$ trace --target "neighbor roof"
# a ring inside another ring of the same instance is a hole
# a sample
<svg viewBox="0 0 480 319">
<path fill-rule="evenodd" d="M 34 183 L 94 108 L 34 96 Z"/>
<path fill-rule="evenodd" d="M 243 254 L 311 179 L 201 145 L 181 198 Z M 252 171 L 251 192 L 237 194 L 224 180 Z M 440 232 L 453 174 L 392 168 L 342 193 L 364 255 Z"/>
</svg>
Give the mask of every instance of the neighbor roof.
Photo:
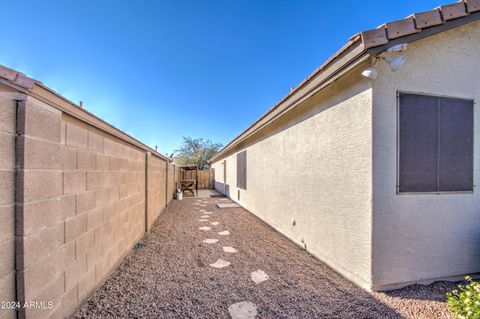
<svg viewBox="0 0 480 319">
<path fill-rule="evenodd" d="M 299 104 L 303 101 L 329 84 L 355 66 L 373 56 L 397 44 L 410 42 L 451 29 L 460 25 L 480 19 L 480 0 L 464 0 L 456 3 L 441 6 L 426 12 L 416 13 L 397 21 L 386 23 L 374 29 L 358 33 L 351 37 L 347 43 L 338 51 L 298 85 L 294 88 L 282 99 L 245 130 L 230 142 L 211 159 L 212 162 L 220 159 L 237 145 Z"/>
</svg>

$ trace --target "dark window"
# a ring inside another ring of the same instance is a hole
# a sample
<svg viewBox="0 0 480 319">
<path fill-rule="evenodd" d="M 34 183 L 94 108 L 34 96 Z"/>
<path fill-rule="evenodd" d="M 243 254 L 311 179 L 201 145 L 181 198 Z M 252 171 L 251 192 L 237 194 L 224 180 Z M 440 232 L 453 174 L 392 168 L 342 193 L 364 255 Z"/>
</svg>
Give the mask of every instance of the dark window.
<svg viewBox="0 0 480 319">
<path fill-rule="evenodd" d="M 462 191 L 473 191 L 473 101 L 469 100 L 402 93 L 399 96 L 399 183 L 398 188 L 399 192 L 439 192 Z"/>
<path fill-rule="evenodd" d="M 247 154 L 246 150 L 241 152 L 237 153 L 237 188 L 245 189 L 246 191 L 247 185 L 247 178 L 246 174 L 247 168 Z"/>
</svg>

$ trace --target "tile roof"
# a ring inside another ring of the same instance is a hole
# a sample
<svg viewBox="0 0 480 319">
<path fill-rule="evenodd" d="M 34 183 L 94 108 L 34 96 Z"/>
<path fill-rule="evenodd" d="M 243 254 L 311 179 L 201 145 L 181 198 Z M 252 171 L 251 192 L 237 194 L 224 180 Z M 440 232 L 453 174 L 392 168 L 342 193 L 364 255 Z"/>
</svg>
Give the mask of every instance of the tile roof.
<svg viewBox="0 0 480 319">
<path fill-rule="evenodd" d="M 462 0 L 455 3 L 440 6 L 429 11 L 412 14 L 403 19 L 383 24 L 375 29 L 364 31 L 353 35 L 346 44 L 298 85 L 290 90 L 288 94 L 266 112 L 256 121 L 231 141 L 225 147 L 212 157 L 211 161 L 217 160 L 229 150 L 260 129 L 271 122 L 296 105 L 287 105 L 289 100 L 305 87 L 318 78 L 324 76 L 325 82 L 337 71 L 342 69 L 363 54 L 373 55 L 377 53 L 398 41 L 404 41 L 408 42 L 437 33 L 480 18 L 480 0 Z M 419 35 L 416 39 L 405 40 L 411 35 Z M 270 115 L 277 111 L 275 117 Z M 352 52 L 358 54 L 352 56 Z M 342 63 L 336 65 L 338 61 Z M 442 29 L 442 25 L 446 26 Z"/>
<path fill-rule="evenodd" d="M 480 0 L 465 0 L 455 3 L 441 6 L 429 11 L 413 14 L 401 20 L 396 21 L 384 24 L 375 29 L 366 31 L 360 33 L 361 39 L 366 49 L 386 44 L 391 40 L 408 35 L 420 32 L 424 29 L 434 26 L 446 23 L 451 20 L 463 17 L 475 12 L 480 11 Z"/>
</svg>

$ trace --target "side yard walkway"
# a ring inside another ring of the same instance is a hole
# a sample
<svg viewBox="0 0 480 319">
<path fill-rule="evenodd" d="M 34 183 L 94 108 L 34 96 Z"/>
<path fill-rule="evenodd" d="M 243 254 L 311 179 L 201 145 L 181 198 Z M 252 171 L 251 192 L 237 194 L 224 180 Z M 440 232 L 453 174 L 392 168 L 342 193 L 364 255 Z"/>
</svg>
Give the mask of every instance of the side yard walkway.
<svg viewBox="0 0 480 319">
<path fill-rule="evenodd" d="M 430 286 L 417 286 L 387 294 L 381 293 L 370 294 L 346 280 L 251 214 L 241 208 L 217 209 L 215 204 L 230 202 L 221 198 L 192 198 L 173 202 L 159 219 L 151 231 L 117 269 L 110 278 L 73 317 L 80 318 L 251 318 L 255 315 L 259 318 L 447 318 L 448 314 L 443 300 L 445 290 L 453 288 L 451 283 L 440 283 Z"/>
</svg>

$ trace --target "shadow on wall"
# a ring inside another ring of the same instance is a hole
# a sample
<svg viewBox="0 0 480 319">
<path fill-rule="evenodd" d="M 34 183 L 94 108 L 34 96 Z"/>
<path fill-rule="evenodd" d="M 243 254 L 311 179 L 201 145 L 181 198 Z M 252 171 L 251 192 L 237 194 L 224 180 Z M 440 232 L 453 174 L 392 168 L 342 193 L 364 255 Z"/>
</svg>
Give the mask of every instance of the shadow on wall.
<svg viewBox="0 0 480 319">
<path fill-rule="evenodd" d="M 215 181 L 215 190 L 222 194 L 223 194 L 228 197 L 230 197 L 230 189 L 228 184 L 220 183 L 222 182 Z"/>
<path fill-rule="evenodd" d="M 230 197 L 230 189 L 228 184 L 225 184 L 225 188 L 224 195 L 228 197 L 229 199 Z"/>
</svg>

